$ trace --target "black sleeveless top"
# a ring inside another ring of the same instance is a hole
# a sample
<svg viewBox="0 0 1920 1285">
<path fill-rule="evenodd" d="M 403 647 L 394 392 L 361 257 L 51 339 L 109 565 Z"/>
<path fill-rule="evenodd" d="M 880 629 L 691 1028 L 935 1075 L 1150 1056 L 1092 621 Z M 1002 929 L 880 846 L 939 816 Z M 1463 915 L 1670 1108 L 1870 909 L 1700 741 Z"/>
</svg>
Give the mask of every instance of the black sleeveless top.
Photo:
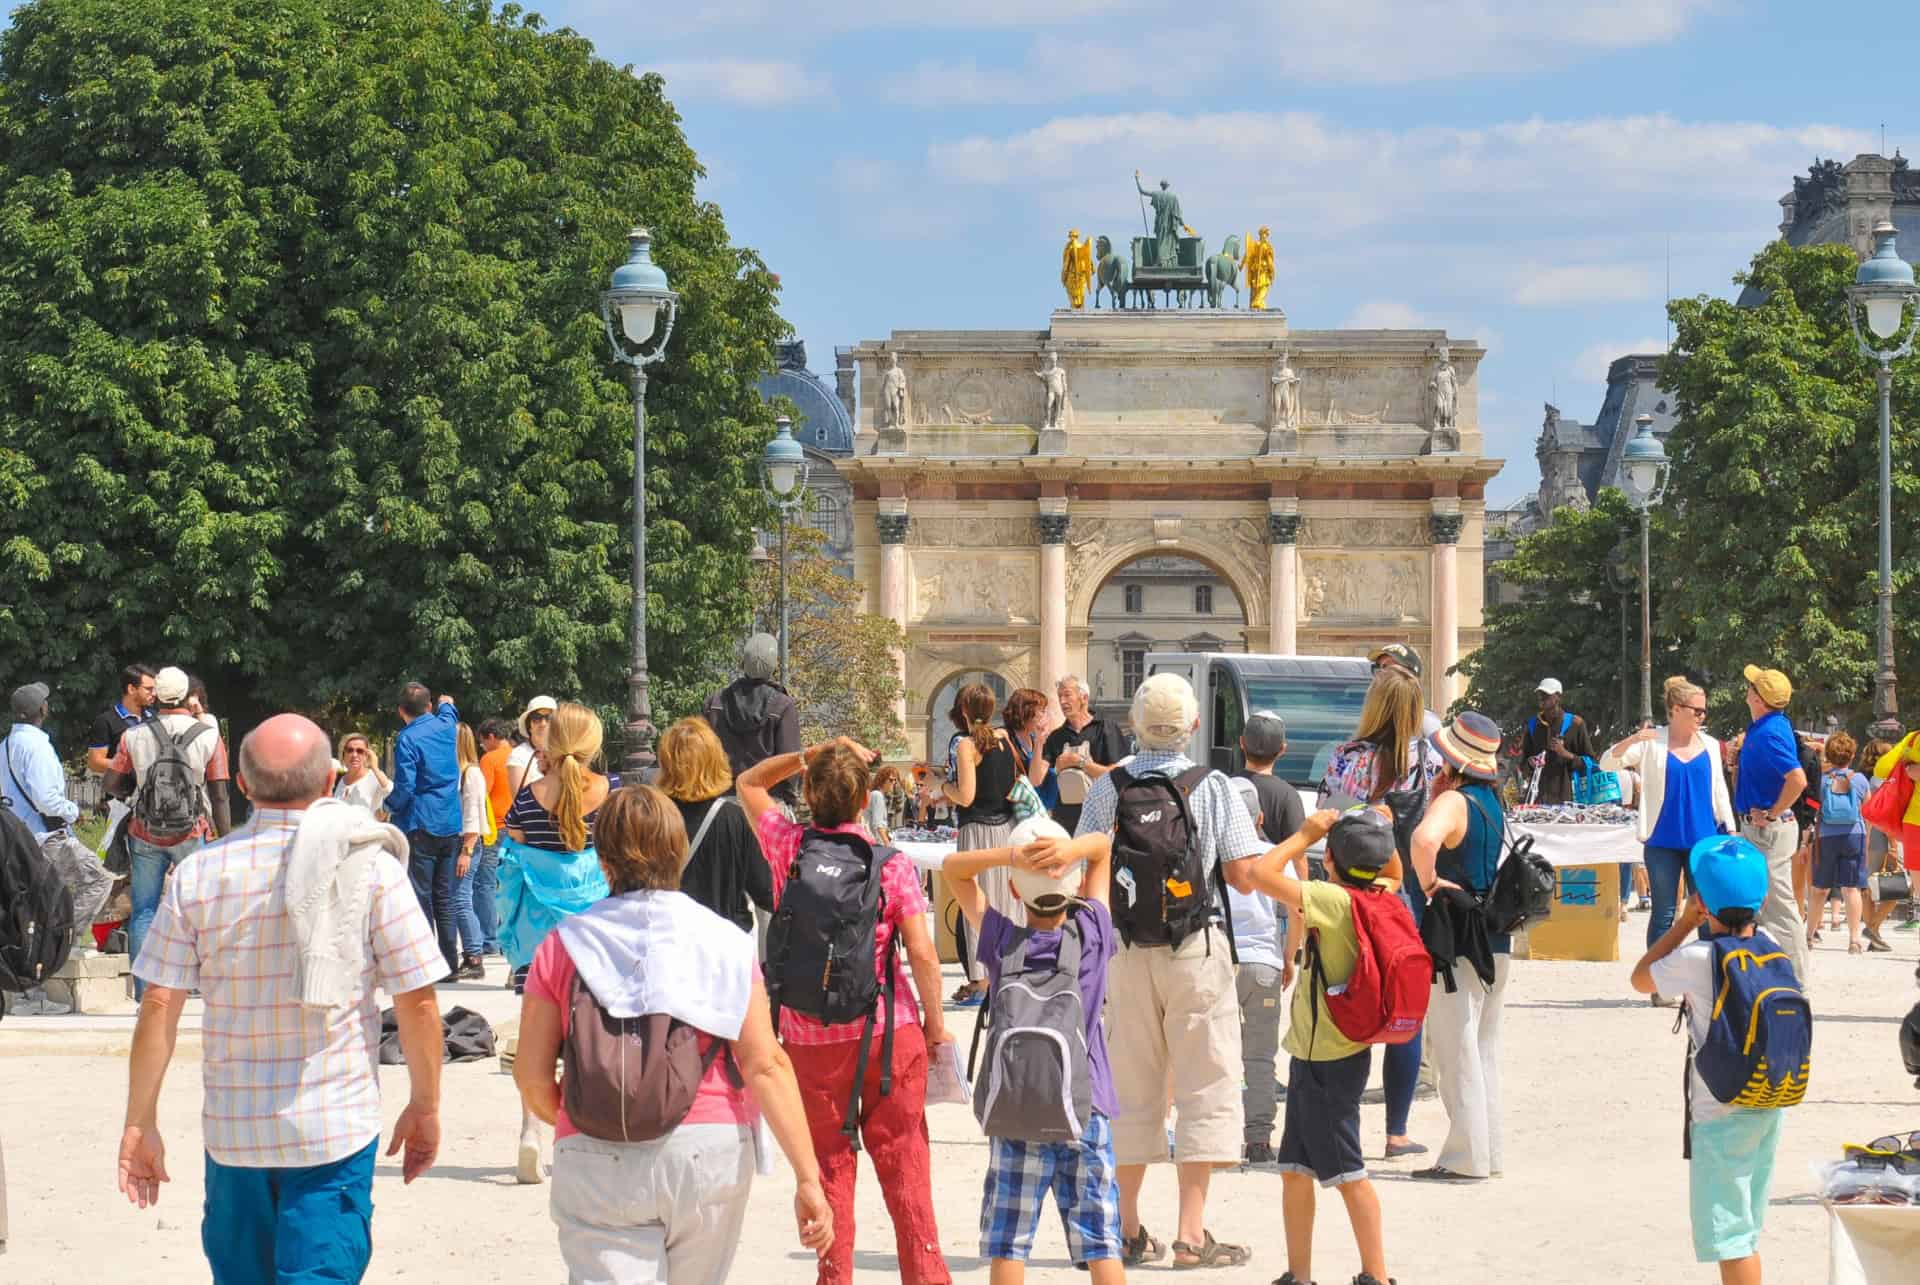
<svg viewBox="0 0 1920 1285">
<path fill-rule="evenodd" d="M 1011 822 L 1014 815 L 1008 798 L 1017 770 L 1013 753 L 1005 743 L 996 743 L 994 749 L 983 755 L 976 769 L 976 786 L 973 804 L 958 809 L 957 824 L 962 826 L 970 824 L 999 825 Z"/>
</svg>

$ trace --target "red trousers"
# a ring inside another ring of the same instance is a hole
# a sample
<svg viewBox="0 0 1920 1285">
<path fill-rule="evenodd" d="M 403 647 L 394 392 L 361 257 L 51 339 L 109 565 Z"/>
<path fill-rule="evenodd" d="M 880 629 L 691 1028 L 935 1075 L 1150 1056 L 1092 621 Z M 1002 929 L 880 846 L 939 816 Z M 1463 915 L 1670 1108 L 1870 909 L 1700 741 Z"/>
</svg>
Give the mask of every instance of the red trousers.
<svg viewBox="0 0 1920 1285">
<path fill-rule="evenodd" d="M 875 1029 L 858 1111 L 858 1133 L 879 1179 L 894 1228 L 900 1280 L 906 1285 L 950 1285 L 952 1278 L 942 1256 L 931 1196 L 930 1149 L 924 1110 L 929 1057 L 922 1029 L 910 1024 L 896 1029 L 891 1094 L 880 1095 L 882 1026 Z M 834 1245 L 820 1265 L 817 1285 L 848 1285 L 852 1281 L 855 1238 L 854 1196 L 858 1160 L 842 1130 L 858 1057 L 857 1040 L 818 1046 L 788 1046 L 787 1052 L 794 1066 L 825 1191 L 834 1218 Z"/>
</svg>

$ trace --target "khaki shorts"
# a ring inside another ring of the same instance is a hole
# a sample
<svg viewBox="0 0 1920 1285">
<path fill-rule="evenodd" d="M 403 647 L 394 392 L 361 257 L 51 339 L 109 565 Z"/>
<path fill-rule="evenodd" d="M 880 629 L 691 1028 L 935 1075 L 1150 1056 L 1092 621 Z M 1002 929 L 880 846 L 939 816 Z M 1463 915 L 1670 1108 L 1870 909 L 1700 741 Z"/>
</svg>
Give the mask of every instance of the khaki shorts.
<svg viewBox="0 0 1920 1285">
<path fill-rule="evenodd" d="M 1112 1124 L 1116 1164 L 1168 1163 L 1166 1119 L 1169 1085 L 1177 1115 L 1173 1161 L 1227 1164 L 1239 1162 L 1243 1135 L 1241 1035 L 1234 969 L 1225 932 L 1217 929 L 1191 937 L 1178 948 L 1122 946 L 1109 964 L 1105 1009 L 1105 1027 L 1118 1112 Z"/>
</svg>

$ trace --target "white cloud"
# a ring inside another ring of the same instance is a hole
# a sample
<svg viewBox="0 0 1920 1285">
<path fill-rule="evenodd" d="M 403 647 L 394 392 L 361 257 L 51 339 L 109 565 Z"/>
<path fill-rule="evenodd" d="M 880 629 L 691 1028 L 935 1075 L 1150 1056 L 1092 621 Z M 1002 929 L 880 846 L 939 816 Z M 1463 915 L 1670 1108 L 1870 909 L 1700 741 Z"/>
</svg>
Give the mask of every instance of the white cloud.
<svg viewBox="0 0 1920 1285">
<path fill-rule="evenodd" d="M 773 107 L 831 96 L 831 82 L 825 75 L 815 75 L 793 62 L 734 59 L 714 59 L 662 63 L 639 70 L 657 72 L 665 78 L 667 95 L 673 102 L 717 101 L 750 107 Z"/>
<path fill-rule="evenodd" d="M 1593 264 L 1552 267 L 1537 264 L 1521 270 L 1511 296 L 1512 303 L 1531 307 L 1552 307 L 1586 303 L 1625 302 L 1645 299 L 1659 294 L 1660 278 L 1650 267 L 1626 264 Z"/>
<path fill-rule="evenodd" d="M 1666 340 L 1661 337 L 1646 337 L 1634 340 L 1617 342 L 1605 341 L 1589 345 L 1576 356 L 1571 365 L 1572 372 L 1580 378 L 1604 384 L 1610 364 L 1618 358 L 1632 354 L 1658 354 L 1666 352 Z"/>
<path fill-rule="evenodd" d="M 1373 301 L 1361 305 L 1344 320 L 1341 329 L 1413 329 L 1428 328 L 1431 323 L 1409 304 L 1397 301 Z"/>
</svg>

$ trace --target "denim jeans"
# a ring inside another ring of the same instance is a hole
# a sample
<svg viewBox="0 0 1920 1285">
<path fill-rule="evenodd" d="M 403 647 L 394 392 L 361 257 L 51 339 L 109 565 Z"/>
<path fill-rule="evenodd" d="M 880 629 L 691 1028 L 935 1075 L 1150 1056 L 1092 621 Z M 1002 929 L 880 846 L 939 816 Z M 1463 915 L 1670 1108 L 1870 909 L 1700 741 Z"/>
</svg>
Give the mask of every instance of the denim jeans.
<svg viewBox="0 0 1920 1285">
<path fill-rule="evenodd" d="M 452 895 L 462 957 L 482 955 L 483 937 L 476 910 L 474 884 L 480 857 L 477 848 L 465 876 L 456 875 Z M 458 870 L 458 857 L 456 852 L 455 867 Z"/>
<path fill-rule="evenodd" d="M 1680 889 L 1689 854 L 1686 850 L 1648 845 L 1644 849 L 1644 861 L 1649 881 L 1652 907 L 1646 932 L 1646 944 L 1650 947 L 1671 928 L 1676 918 Z"/>
<path fill-rule="evenodd" d="M 471 872 L 470 898 L 474 916 L 477 922 L 481 954 L 500 954 L 498 935 L 497 904 L 499 851 L 497 845 L 484 845 L 479 848 Z"/>
<path fill-rule="evenodd" d="M 457 859 L 461 840 L 459 835 L 441 836 L 418 830 L 408 832 L 410 852 L 409 875 L 413 889 L 423 912 L 434 925 L 438 942 L 450 974 L 458 965 L 458 925 L 455 896 Z"/>
<path fill-rule="evenodd" d="M 202 842 L 199 838 L 190 838 L 170 847 L 154 844 L 129 834 L 127 840 L 131 873 L 131 913 L 128 925 L 129 962 L 137 962 L 146 936 L 154 919 L 163 895 L 167 875 L 174 866 L 199 849 Z M 145 984 L 135 978 L 135 999 L 144 994 Z"/>
<path fill-rule="evenodd" d="M 1389 1138 L 1406 1135 L 1411 1105 L 1418 1086 L 1424 1036 L 1424 1030 L 1405 1043 L 1385 1046 L 1382 1059 L 1386 1113 L 1386 1131 Z M 1422 923 L 1427 901 L 1416 880 L 1409 879 L 1399 895 L 1412 913 L 1417 927 Z"/>
</svg>

